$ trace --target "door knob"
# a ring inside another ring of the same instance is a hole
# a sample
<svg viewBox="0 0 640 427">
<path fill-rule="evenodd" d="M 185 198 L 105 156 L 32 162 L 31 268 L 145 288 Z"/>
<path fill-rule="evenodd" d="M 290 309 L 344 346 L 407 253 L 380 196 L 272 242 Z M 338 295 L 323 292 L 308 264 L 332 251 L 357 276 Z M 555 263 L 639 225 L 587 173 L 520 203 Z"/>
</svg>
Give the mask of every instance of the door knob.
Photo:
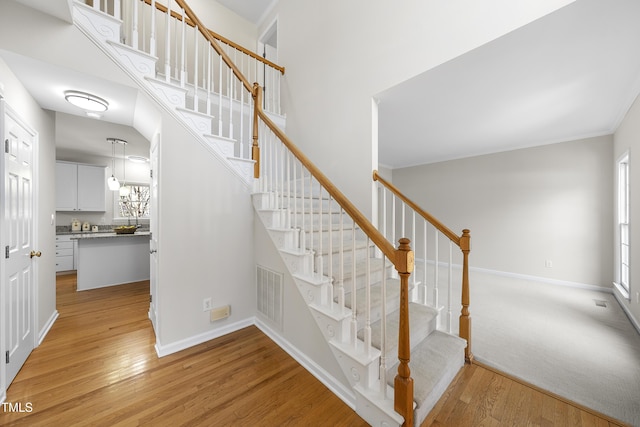
<svg viewBox="0 0 640 427">
<path fill-rule="evenodd" d="M 41 257 L 42 253 L 39 251 L 31 251 L 30 254 L 30 258 L 37 257 Z"/>
</svg>

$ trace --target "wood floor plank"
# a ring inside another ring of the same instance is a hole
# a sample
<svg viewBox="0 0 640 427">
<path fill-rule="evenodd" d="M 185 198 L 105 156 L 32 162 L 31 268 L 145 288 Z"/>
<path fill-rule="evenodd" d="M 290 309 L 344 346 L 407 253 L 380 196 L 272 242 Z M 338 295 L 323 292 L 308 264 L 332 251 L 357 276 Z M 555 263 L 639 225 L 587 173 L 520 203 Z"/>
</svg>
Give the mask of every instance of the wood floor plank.
<svg viewBox="0 0 640 427">
<path fill-rule="evenodd" d="M 258 329 L 251 327 L 159 359 L 154 350 L 155 338 L 147 315 L 148 307 L 149 282 L 141 282 L 88 291 L 76 292 L 75 275 L 57 277 L 57 307 L 60 315 L 45 340 L 31 355 L 7 392 L 7 402 L 31 402 L 33 409 L 31 413 L 0 412 L 0 425 L 21 426 L 76 426 L 182 425 L 197 426 L 226 425 L 313 425 L 325 414 L 330 414 L 336 425 L 363 426 L 367 423 Z"/>
</svg>

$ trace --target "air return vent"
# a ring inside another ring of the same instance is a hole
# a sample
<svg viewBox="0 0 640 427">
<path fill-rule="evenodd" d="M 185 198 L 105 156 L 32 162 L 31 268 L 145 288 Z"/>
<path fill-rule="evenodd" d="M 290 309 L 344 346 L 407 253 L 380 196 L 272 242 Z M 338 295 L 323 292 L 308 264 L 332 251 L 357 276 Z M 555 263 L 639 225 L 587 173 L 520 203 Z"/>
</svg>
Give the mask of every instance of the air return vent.
<svg viewBox="0 0 640 427">
<path fill-rule="evenodd" d="M 283 321 L 283 274 L 258 265 L 257 268 L 257 307 L 258 311 L 262 316 L 264 320 L 268 320 L 272 325 L 282 331 Z"/>
</svg>

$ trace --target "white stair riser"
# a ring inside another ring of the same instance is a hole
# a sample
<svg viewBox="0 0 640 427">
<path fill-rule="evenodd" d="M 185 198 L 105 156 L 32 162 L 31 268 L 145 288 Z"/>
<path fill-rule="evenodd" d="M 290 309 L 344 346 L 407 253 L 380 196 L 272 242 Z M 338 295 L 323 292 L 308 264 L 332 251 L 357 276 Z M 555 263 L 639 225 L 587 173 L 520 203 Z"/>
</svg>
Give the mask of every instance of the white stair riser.
<svg viewBox="0 0 640 427">
<path fill-rule="evenodd" d="M 379 382 L 379 352 L 373 350 L 369 356 L 364 355 L 363 342 L 358 342 L 359 349 L 355 350 L 350 342 L 344 342 L 340 345 L 332 345 L 331 348 L 351 386 L 353 387 L 360 386 L 367 389 L 378 386 Z"/>
</svg>

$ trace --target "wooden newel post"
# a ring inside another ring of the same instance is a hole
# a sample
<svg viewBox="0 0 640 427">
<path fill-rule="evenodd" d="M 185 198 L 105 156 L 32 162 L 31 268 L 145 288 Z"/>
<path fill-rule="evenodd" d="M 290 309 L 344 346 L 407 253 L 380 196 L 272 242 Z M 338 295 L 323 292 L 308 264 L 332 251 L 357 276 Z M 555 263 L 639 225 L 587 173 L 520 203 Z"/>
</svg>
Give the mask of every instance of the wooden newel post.
<svg viewBox="0 0 640 427">
<path fill-rule="evenodd" d="M 469 363 L 473 363 L 473 355 L 471 349 L 472 342 L 471 339 L 471 319 L 469 310 L 470 300 L 469 277 L 469 269 L 468 258 L 470 251 L 470 230 L 464 228 L 460 241 L 460 247 L 463 254 L 462 290 L 461 303 L 462 306 L 461 313 L 459 320 L 459 336 L 467 341 L 467 346 L 465 349 L 465 360 Z"/>
<path fill-rule="evenodd" d="M 254 167 L 254 178 L 260 178 L 260 149 L 258 141 L 259 125 L 259 121 L 258 110 L 262 105 L 262 88 L 256 81 L 253 86 L 253 91 L 252 95 L 254 102 L 253 132 L 252 141 L 252 160 L 255 160 Z"/>
<path fill-rule="evenodd" d="M 395 265 L 400 277 L 400 313 L 399 324 L 398 355 L 399 361 L 398 372 L 394 381 L 394 410 L 403 416 L 405 421 L 403 426 L 413 426 L 414 385 L 409 365 L 410 359 L 410 336 L 409 313 L 409 277 L 414 268 L 414 254 L 410 247 L 410 240 L 402 237 L 399 241 L 399 246 L 396 252 L 396 261 Z"/>
</svg>

